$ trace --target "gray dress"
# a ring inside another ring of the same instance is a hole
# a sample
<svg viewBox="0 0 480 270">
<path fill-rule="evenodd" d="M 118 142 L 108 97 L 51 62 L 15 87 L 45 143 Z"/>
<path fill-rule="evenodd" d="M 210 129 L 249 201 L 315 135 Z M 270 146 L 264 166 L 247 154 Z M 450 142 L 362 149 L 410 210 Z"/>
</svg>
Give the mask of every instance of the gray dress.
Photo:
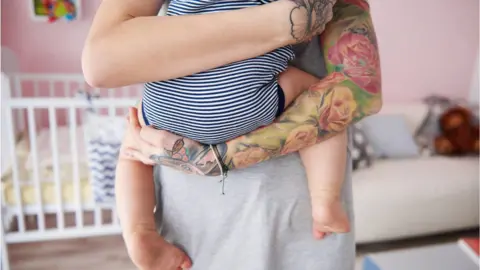
<svg viewBox="0 0 480 270">
<path fill-rule="evenodd" d="M 221 194 L 220 178 L 187 175 L 168 167 L 157 167 L 155 174 L 157 193 L 157 206 L 156 219 L 160 233 L 168 240 L 184 250 L 194 263 L 192 270 L 353 270 L 355 253 L 354 233 L 332 235 L 321 241 L 313 240 L 311 210 L 305 172 L 298 154 L 290 155 L 268 161 L 246 169 L 230 171 L 225 184 L 225 195 Z M 300 68 L 319 77 L 323 77 L 325 73 L 318 42 L 314 41 L 308 45 L 297 49 L 297 59 L 295 64 Z M 352 223 L 353 223 L 351 183 L 351 158 L 348 154 L 348 163 L 343 192 L 343 199 Z"/>
</svg>

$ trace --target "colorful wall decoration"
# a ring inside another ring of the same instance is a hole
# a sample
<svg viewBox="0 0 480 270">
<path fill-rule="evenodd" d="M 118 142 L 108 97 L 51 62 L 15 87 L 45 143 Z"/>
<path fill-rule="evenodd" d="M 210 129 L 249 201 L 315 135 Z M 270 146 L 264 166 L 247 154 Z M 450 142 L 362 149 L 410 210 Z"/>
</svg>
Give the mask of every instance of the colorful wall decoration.
<svg viewBox="0 0 480 270">
<path fill-rule="evenodd" d="M 29 0 L 31 3 L 31 13 L 34 20 L 45 21 L 52 23 L 61 20 L 72 21 L 78 19 L 80 14 L 80 0 Z"/>
</svg>

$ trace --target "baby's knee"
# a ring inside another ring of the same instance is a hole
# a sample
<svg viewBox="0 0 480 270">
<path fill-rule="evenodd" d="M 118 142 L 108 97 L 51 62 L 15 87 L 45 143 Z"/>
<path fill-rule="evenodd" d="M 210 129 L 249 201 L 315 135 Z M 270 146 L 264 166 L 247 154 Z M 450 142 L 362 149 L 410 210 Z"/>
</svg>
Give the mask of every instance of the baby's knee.
<svg viewBox="0 0 480 270">
<path fill-rule="evenodd" d="M 311 86 L 319 81 L 319 79 L 312 75 L 297 68 L 289 66 L 285 71 L 280 74 L 278 78 L 278 82 L 280 86 L 283 90 L 285 95 L 285 105 L 288 106 L 296 98 L 302 93 L 310 88 Z"/>
</svg>

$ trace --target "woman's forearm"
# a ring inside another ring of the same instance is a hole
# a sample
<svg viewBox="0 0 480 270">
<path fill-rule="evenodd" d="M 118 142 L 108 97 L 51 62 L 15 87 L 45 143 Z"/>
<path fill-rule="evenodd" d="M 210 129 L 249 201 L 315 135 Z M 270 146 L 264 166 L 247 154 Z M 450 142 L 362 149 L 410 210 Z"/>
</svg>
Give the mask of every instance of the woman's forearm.
<svg viewBox="0 0 480 270">
<path fill-rule="evenodd" d="M 222 150 L 224 162 L 232 169 L 248 167 L 268 159 L 288 154 L 327 139 L 346 129 L 350 125 L 368 116 L 376 113 L 380 110 L 382 102 L 381 95 L 381 80 L 380 63 L 375 32 L 370 15 L 368 3 L 364 0 L 338 0 L 334 10 L 334 20 L 328 24 L 325 31 L 322 35 L 321 44 L 328 72 L 328 76 L 310 88 L 297 98 L 296 102 L 273 124 L 218 146 Z"/>
<path fill-rule="evenodd" d="M 290 1 L 281 1 L 261 6 L 232 11 L 198 15 L 172 16 L 155 16 L 145 12 L 128 16 L 128 10 L 136 8 L 126 0 L 104 0 L 98 11 L 84 49 L 82 63 L 87 82 L 97 87 L 114 87 L 159 80 L 165 80 L 188 75 L 237 61 L 258 56 L 282 46 L 296 42 L 291 32 L 291 18 L 298 22 L 299 15 L 291 16 L 291 11 L 296 5 Z M 145 0 L 149 2 L 160 0 Z"/>
<path fill-rule="evenodd" d="M 291 153 L 329 138 L 343 131 L 350 125 L 379 111 L 382 105 L 380 64 L 376 37 L 367 2 L 363 0 L 339 0 L 334 9 L 334 19 L 327 26 L 322 36 L 321 43 L 328 72 L 328 76 L 304 91 L 275 123 L 217 146 L 222 159 L 230 169 L 235 169 L 249 167 L 266 160 Z M 149 156 L 154 162 L 179 169 L 187 168 L 190 173 L 209 175 L 219 175 L 220 170 L 209 147 L 167 132 L 163 134 L 161 141 Z M 165 154 L 172 152 L 179 145 L 183 146 L 178 150 L 187 155 L 171 156 Z M 154 138 L 160 136 L 152 130 L 147 138 Z"/>
</svg>

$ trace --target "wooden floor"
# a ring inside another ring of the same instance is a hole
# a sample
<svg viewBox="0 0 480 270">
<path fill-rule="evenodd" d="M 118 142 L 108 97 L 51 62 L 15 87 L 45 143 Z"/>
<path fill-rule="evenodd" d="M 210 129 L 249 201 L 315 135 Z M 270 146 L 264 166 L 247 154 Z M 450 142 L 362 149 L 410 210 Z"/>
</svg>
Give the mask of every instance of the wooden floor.
<svg viewBox="0 0 480 270">
<path fill-rule="evenodd" d="M 83 239 L 74 239 L 58 241 L 8 245 L 11 266 L 11 270 L 87 270 L 91 269 L 108 270 L 134 270 L 136 269 L 130 261 L 127 254 L 122 238 L 119 236 L 108 236 L 104 237 L 99 237 Z M 357 247 L 357 270 L 361 269 L 360 267 L 362 258 L 365 254 L 387 250 L 401 249 L 448 242 L 453 242 L 462 237 L 478 237 L 479 233 L 478 229 L 473 230 L 433 236 L 376 244 L 363 245 Z"/>
<path fill-rule="evenodd" d="M 136 269 L 130 261 L 127 254 L 122 238 L 119 236 L 102 237 L 45 242 L 9 245 L 9 253 L 11 270 L 73 270 L 99 269 L 111 270 L 134 270 Z"/>
</svg>

